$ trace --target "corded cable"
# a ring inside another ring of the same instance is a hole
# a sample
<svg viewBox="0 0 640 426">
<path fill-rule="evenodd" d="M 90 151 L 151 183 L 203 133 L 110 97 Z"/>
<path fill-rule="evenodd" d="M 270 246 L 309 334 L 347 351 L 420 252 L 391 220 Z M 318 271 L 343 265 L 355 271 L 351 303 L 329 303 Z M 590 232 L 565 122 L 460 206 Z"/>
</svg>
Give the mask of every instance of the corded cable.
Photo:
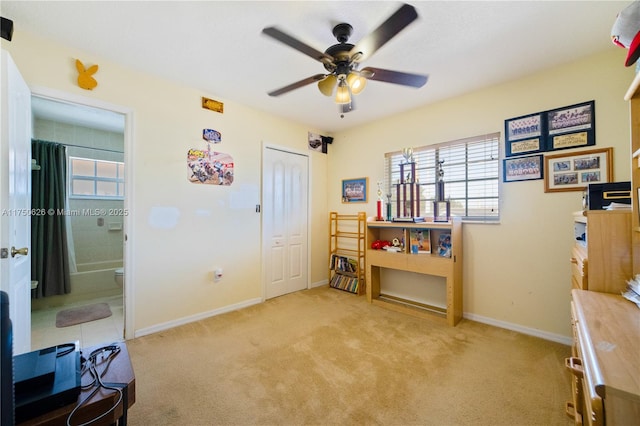
<svg viewBox="0 0 640 426">
<path fill-rule="evenodd" d="M 126 384 L 111 384 L 113 383 L 106 384 L 102 381 L 102 377 L 106 374 L 111 363 L 120 351 L 120 347 L 116 343 L 111 345 L 105 346 L 92 351 L 84 361 L 81 371 L 81 377 L 87 372 L 91 373 L 92 380 L 89 384 L 81 386 L 84 389 L 96 388 L 90 394 L 76 405 L 67 418 L 67 426 L 71 426 L 71 420 L 75 413 L 101 389 L 115 390 L 118 394 L 118 398 L 112 407 L 100 415 L 77 426 L 85 426 L 101 419 L 116 409 L 116 408 L 123 400 L 123 390 L 114 386 L 119 385 L 125 388 Z M 102 361 L 106 363 L 103 371 L 99 374 L 98 367 L 98 358 L 101 354 L 103 357 Z M 109 353 L 104 357 L 105 352 Z"/>
<path fill-rule="evenodd" d="M 56 348 L 57 351 L 56 356 L 58 358 L 62 357 L 76 350 L 76 344 L 74 343 L 67 343 L 65 344 L 57 345 Z M 64 352 L 59 350 L 64 349 Z"/>
</svg>

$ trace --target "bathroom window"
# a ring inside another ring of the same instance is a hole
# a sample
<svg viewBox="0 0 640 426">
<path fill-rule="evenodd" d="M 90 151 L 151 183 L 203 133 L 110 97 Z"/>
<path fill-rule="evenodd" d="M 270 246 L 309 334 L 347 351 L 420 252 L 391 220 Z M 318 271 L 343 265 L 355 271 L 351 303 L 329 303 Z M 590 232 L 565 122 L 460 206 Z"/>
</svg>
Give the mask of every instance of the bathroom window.
<svg viewBox="0 0 640 426">
<path fill-rule="evenodd" d="M 69 196 L 73 198 L 114 199 L 124 199 L 124 163 L 122 162 L 99 160 L 87 158 L 73 157 L 69 157 Z"/>
</svg>

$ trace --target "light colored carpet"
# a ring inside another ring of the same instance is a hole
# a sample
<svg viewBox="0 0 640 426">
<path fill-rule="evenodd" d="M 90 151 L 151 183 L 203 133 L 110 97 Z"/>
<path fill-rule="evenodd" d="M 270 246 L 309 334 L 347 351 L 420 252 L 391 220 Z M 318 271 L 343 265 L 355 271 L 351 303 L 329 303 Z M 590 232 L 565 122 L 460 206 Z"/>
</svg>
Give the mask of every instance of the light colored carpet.
<svg viewBox="0 0 640 426">
<path fill-rule="evenodd" d="M 524 425 L 572 425 L 564 412 L 564 403 L 571 398 L 569 375 L 565 370 L 563 359 L 571 354 L 568 346 L 465 320 L 455 327 L 390 311 L 367 303 L 366 298 L 323 287 L 272 299 L 262 304 L 132 340 L 127 342 L 136 376 L 136 402 L 129 412 L 130 425 Z"/>
<path fill-rule="evenodd" d="M 59 311 L 56 316 L 56 327 L 60 328 L 67 327 L 92 321 L 109 317 L 112 315 L 109 305 L 106 303 L 98 303 Z"/>
</svg>

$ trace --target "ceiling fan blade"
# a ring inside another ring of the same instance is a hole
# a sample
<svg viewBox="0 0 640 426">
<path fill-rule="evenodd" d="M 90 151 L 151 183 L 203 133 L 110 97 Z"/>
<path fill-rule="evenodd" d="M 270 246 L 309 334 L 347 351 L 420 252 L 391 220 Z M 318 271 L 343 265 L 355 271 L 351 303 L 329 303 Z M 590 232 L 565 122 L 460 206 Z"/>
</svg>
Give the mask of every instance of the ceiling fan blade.
<svg viewBox="0 0 640 426">
<path fill-rule="evenodd" d="M 268 93 L 268 95 L 273 97 L 278 96 L 293 90 L 310 84 L 324 79 L 327 76 L 324 74 L 317 74 L 307 78 L 291 84 L 281 88 Z"/>
<path fill-rule="evenodd" d="M 366 36 L 355 45 L 351 51 L 351 55 L 361 52 L 363 56 L 357 60 L 362 61 L 374 54 L 378 49 L 391 39 L 412 22 L 418 18 L 417 12 L 412 5 L 404 4 L 393 14 L 375 30 Z"/>
<path fill-rule="evenodd" d="M 416 74 L 394 71 L 371 67 L 367 67 L 362 70 L 364 72 L 370 72 L 374 74 L 367 79 L 379 81 L 409 86 L 419 88 L 425 85 L 429 76 Z"/>
<path fill-rule="evenodd" d="M 262 30 L 263 33 L 288 46 L 312 58 L 321 62 L 327 61 L 332 62 L 334 58 L 327 54 L 319 51 L 312 47 L 287 34 L 275 27 L 267 27 Z"/>
</svg>

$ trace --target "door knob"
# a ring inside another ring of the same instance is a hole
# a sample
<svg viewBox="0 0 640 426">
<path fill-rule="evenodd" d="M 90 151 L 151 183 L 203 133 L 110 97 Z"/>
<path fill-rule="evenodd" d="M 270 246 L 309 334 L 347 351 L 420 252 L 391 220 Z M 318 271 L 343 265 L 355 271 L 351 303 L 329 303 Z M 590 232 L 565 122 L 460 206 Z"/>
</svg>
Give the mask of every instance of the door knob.
<svg viewBox="0 0 640 426">
<path fill-rule="evenodd" d="M 26 256 L 28 253 L 28 249 L 29 248 L 25 247 L 18 249 L 12 246 L 11 249 L 11 256 L 14 257 L 18 254 L 21 255 Z"/>
</svg>

